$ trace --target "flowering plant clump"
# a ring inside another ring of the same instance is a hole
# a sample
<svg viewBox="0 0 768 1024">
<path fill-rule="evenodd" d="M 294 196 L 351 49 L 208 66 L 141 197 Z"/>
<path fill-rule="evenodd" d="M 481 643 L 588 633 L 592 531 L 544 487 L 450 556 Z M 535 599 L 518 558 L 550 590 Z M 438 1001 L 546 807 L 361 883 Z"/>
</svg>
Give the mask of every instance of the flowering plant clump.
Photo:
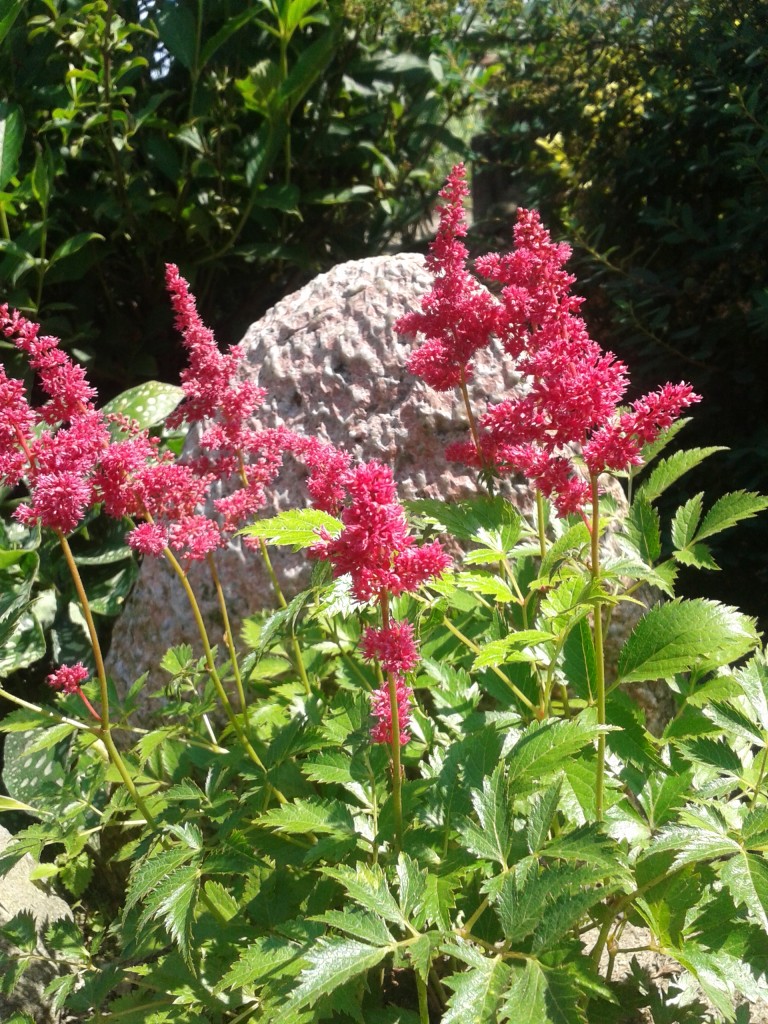
<svg viewBox="0 0 768 1024">
<path fill-rule="evenodd" d="M 0 371 L 0 476 L 15 505 L 0 554 L 0 630 L 9 647 L 4 674 L 42 639 L 48 598 L 35 590 L 41 563 L 58 547 L 87 651 L 68 648 L 54 618 L 48 680 L 56 704 L 42 707 L 0 685 L 0 695 L 17 706 L 0 723 L 8 737 L 0 809 L 29 816 L 0 856 L 0 875 L 30 852 L 76 910 L 40 936 L 23 912 L 3 926 L 2 991 L 10 991 L 45 948 L 60 960 L 46 998 L 75 1019 L 135 1024 L 372 1022 L 376 1024 L 568 1024 L 748 1019 L 739 1004 L 767 999 L 764 953 L 768 920 L 768 668 L 754 621 L 717 601 L 676 595 L 677 567 L 716 568 L 710 538 L 768 507 L 764 497 L 738 490 L 705 507 L 703 492 L 685 501 L 665 523 L 657 499 L 718 449 L 672 450 L 683 412 L 700 398 L 683 382 L 631 400 L 627 367 L 589 337 L 562 243 L 553 243 L 535 211 L 518 211 L 512 251 L 469 261 L 463 208 L 467 176 L 459 165 L 441 193 L 440 228 L 427 260 L 435 285 L 397 327 L 415 341 L 408 367 L 430 387 L 459 393 L 471 435 L 448 453 L 478 469 L 478 495 L 457 504 L 427 498 L 402 504 L 390 467 L 279 426 L 256 425 L 265 392 L 242 375 L 240 348 L 221 353 L 177 267 L 167 267 L 166 282 L 188 360 L 178 391 L 149 386 L 168 399 L 166 426 L 198 430 L 199 455 L 180 454 L 128 398 L 101 410 L 83 370 L 21 314 L 0 306 L 0 332 L 27 357 L 44 401 L 36 406 L 21 382 Z M 184 589 L 194 641 L 169 649 L 160 666 L 169 678 L 153 717 L 136 714 L 146 680 L 110 679 L 102 654 L 98 617 L 110 604 L 87 573 L 131 552 L 165 561 Z M 276 610 L 255 612 L 236 636 L 217 569 L 217 552 L 237 534 L 274 584 Z M 514 362 L 521 384 L 475 409 L 468 386 L 479 351 Z M 261 510 L 286 458 L 298 459 L 307 470 L 307 506 L 264 518 Z M 271 545 L 289 545 L 313 563 L 312 585 L 288 601 L 269 559 Z M 219 604 L 220 645 L 212 644 L 188 571 L 195 562 L 206 568 Z M 625 684 L 663 685 L 672 705 L 667 721 L 649 723 Z M 534 497 L 530 519 L 504 497 L 504 477 L 524 475 Z M 643 949 L 668 957 L 676 980 L 661 988 L 642 966 Z M 607 657 L 606 636 L 627 609 L 636 611 L 616 658 Z M 87 554 L 104 521 L 109 545 Z M 621 976 L 616 967 L 629 954 L 640 958 Z"/>
</svg>

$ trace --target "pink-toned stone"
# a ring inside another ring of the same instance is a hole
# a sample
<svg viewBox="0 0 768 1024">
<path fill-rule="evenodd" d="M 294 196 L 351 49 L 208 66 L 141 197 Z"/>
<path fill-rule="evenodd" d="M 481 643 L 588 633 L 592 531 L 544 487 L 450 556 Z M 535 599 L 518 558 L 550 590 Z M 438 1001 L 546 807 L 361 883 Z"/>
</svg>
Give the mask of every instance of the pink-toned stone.
<svg viewBox="0 0 768 1024">
<path fill-rule="evenodd" d="M 394 323 L 406 310 L 416 308 L 432 282 L 421 255 L 399 254 L 345 263 L 318 277 L 268 311 L 245 335 L 246 368 L 269 393 L 259 415 L 261 426 L 283 425 L 325 438 L 364 459 L 377 458 L 392 466 L 401 498 L 438 497 L 451 501 L 478 491 L 472 473 L 444 458 L 445 445 L 466 436 L 467 421 L 455 394 L 436 394 L 404 367 L 413 343 L 395 334 Z M 184 641 L 200 648 L 183 591 L 164 563 L 146 559 L 136 587 L 117 626 L 108 664 L 120 687 L 156 665 L 167 647 Z M 236 626 L 249 614 L 275 605 L 270 583 L 258 556 L 233 544 L 218 561 Z M 507 391 L 517 381 L 508 364 L 481 353 L 471 392 L 476 409 Z M 288 459 L 262 515 L 307 504 L 303 469 Z M 308 566 L 302 556 L 275 550 L 274 563 L 286 593 L 294 594 L 308 581 Z M 189 574 L 216 642 L 222 639 L 213 586 L 203 567 L 195 566 Z"/>
</svg>

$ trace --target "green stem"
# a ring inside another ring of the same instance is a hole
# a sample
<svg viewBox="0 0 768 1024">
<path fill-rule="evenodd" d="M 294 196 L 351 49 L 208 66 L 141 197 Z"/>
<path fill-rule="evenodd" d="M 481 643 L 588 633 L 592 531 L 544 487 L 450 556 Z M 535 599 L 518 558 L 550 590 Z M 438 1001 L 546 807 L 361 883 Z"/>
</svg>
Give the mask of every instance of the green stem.
<svg viewBox="0 0 768 1024">
<path fill-rule="evenodd" d="M 499 668 L 495 666 L 488 666 L 504 683 L 525 706 L 532 712 L 536 711 L 535 705 L 523 694 L 518 687 L 501 672 Z M 480 654 L 480 648 L 453 625 L 447 617 L 443 617 L 443 624 L 451 632 L 470 650 L 476 654 Z"/>
<path fill-rule="evenodd" d="M 0 697 L 4 698 L 20 707 L 37 712 L 48 717 L 57 723 L 69 725 L 77 729 L 94 733 L 99 731 L 93 724 L 87 724 L 60 714 L 25 700 L 0 687 Z"/>
<path fill-rule="evenodd" d="M 204 621 L 196 597 L 185 572 L 171 550 L 166 547 L 164 554 L 180 580 L 190 605 L 203 646 L 207 670 L 228 720 L 249 757 L 266 775 L 267 769 L 252 746 L 234 712 L 229 698 L 218 674 Z M 284 797 L 270 786 L 280 802 L 286 802 Z"/>
<path fill-rule="evenodd" d="M 544 500 L 543 495 L 540 489 L 536 488 L 537 528 L 539 541 L 540 553 L 542 560 L 546 557 L 546 536 L 545 517 Z"/>
<path fill-rule="evenodd" d="M 754 786 L 753 793 L 749 803 L 750 809 L 754 808 L 765 773 L 768 760 L 768 746 L 763 748 L 762 757 L 762 762 L 757 781 Z"/>
<path fill-rule="evenodd" d="M 392 771 L 392 796 L 395 825 L 394 848 L 396 852 L 400 851 L 402 844 L 403 825 L 402 814 L 402 805 L 401 752 L 400 735 L 401 729 L 397 696 L 397 679 L 394 673 L 387 671 L 387 680 L 389 693 L 391 717 L 391 738 L 390 747 Z M 382 615 L 382 626 L 385 633 L 389 628 L 390 624 L 388 594 L 385 590 L 380 593 L 380 600 Z"/>
<path fill-rule="evenodd" d="M 239 699 L 241 712 L 246 713 L 246 699 L 235 646 L 225 597 L 220 579 L 212 552 L 208 552 L 207 561 L 217 595 L 217 599 L 224 627 L 225 640 L 230 656 L 231 664 Z"/>
<path fill-rule="evenodd" d="M 311 685 L 303 661 L 300 645 L 291 624 L 290 642 L 293 655 L 294 666 L 301 680 L 307 695 L 311 695 Z M 269 556 L 268 549 L 264 538 L 259 538 L 260 549 L 276 598 L 281 609 L 285 609 L 287 604 Z"/>
<path fill-rule="evenodd" d="M 78 596 L 83 614 L 85 619 L 91 645 L 100 691 L 101 715 L 101 732 L 110 732 L 110 716 L 108 686 L 105 668 L 99 640 L 90 606 L 79 571 L 70 546 L 66 537 L 61 530 L 55 530 Z"/>
<path fill-rule="evenodd" d="M 9 226 L 6 214 L 4 207 L 0 205 L 0 229 L 2 232 L 2 237 L 7 241 L 11 241 Z"/>
<path fill-rule="evenodd" d="M 418 971 L 414 971 L 416 982 L 419 1010 L 420 1024 L 430 1024 L 429 1017 L 427 994 L 427 987 L 425 982 Z"/>
<path fill-rule="evenodd" d="M 606 698 L 602 610 L 599 602 L 595 605 L 593 630 L 595 653 L 597 712 L 598 725 L 606 725 Z M 592 498 L 591 543 L 591 573 L 594 580 L 599 580 L 600 572 L 600 555 L 599 546 L 600 534 L 598 477 L 594 474 L 590 477 Z M 600 733 L 597 742 L 597 764 L 595 790 L 596 819 L 602 822 L 604 810 L 605 742 L 605 733 Z"/>
</svg>

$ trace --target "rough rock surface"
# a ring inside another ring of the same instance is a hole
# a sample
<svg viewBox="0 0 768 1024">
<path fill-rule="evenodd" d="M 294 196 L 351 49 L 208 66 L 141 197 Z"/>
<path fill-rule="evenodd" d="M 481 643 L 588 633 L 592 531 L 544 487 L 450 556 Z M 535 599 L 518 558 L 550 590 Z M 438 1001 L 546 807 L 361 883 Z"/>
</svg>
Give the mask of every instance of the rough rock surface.
<svg viewBox="0 0 768 1024">
<path fill-rule="evenodd" d="M 445 461 L 445 444 L 465 437 L 467 422 L 454 394 L 438 394 L 408 372 L 404 364 L 413 344 L 394 333 L 394 323 L 404 311 L 415 308 L 432 283 L 421 255 L 402 254 L 345 263 L 318 277 L 297 292 L 283 299 L 250 328 L 243 340 L 248 371 L 269 393 L 259 415 L 262 427 L 284 424 L 308 434 L 318 434 L 364 459 L 377 458 L 392 466 L 401 498 L 438 497 L 453 499 L 476 493 L 475 481 L 461 466 Z M 109 656 L 109 670 L 120 686 L 127 685 L 154 664 L 170 645 L 185 642 L 199 646 L 181 587 L 164 564 L 146 560 L 137 584 L 119 624 Z M 258 557 L 234 545 L 220 557 L 220 574 L 226 582 L 230 613 L 237 624 L 254 611 L 275 605 L 269 581 Z M 288 460 L 272 491 L 272 505 L 263 515 L 307 504 L 303 469 Z M 480 359 L 471 392 L 475 403 L 501 395 L 517 380 L 498 360 Z M 303 558 L 277 551 L 273 560 L 286 593 L 296 593 L 308 578 Z M 192 571 L 191 577 L 208 622 L 217 622 L 215 594 L 206 573 Z M 214 625 L 213 641 L 221 639 Z"/>
<path fill-rule="evenodd" d="M 29 877 L 35 863 L 31 856 L 27 855 L 0 879 L 0 925 L 6 923 L 20 912 L 32 913 L 39 936 L 49 924 L 64 917 L 73 917 L 65 901 L 47 892 Z M 28 968 L 11 996 L 0 995 L 0 1021 L 8 1020 L 16 1012 L 25 1012 L 31 1015 L 36 1024 L 58 1024 L 61 1016 L 47 1005 L 43 990 L 58 973 L 54 962 L 41 937 L 37 949 L 40 959 Z M 0 826 L 0 852 L 7 846 L 12 836 L 4 827 Z M 4 941 L 0 939 L 0 950 L 14 954 Z"/>
</svg>

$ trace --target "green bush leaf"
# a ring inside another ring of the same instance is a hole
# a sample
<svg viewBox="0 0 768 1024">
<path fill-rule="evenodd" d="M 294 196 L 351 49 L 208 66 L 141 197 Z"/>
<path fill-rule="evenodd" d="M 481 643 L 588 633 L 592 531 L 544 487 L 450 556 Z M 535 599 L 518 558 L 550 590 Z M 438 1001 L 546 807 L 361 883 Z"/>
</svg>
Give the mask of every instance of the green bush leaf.
<svg viewBox="0 0 768 1024">
<path fill-rule="evenodd" d="M 697 534 L 697 528 L 701 518 L 704 493 L 700 492 L 689 500 L 676 511 L 672 524 L 672 542 L 676 549 L 684 549 L 693 541 Z"/>
<path fill-rule="evenodd" d="M 196 58 L 196 27 L 195 18 L 188 8 L 174 4 L 172 5 L 165 4 L 161 7 L 157 20 L 159 38 L 171 55 L 178 60 L 188 70 L 195 70 Z"/>
<path fill-rule="evenodd" d="M 149 381 L 126 390 L 105 404 L 102 411 L 106 414 L 121 415 L 134 419 L 143 428 L 147 429 L 160 424 L 175 410 L 183 398 L 183 392 L 180 387 L 157 381 Z"/>
<path fill-rule="evenodd" d="M 768 933 L 768 862 L 761 856 L 743 851 L 726 862 L 720 872 L 720 877 L 730 893 L 737 908 L 743 903 L 757 920 L 764 931 Z"/>
<path fill-rule="evenodd" d="M 482 958 L 479 963 L 468 970 L 454 974 L 444 979 L 444 983 L 453 990 L 445 1013 L 442 1018 L 442 1024 L 497 1024 L 499 1007 L 511 974 L 511 969 L 499 956 Z"/>
<path fill-rule="evenodd" d="M 309 966 L 302 971 L 299 984 L 290 994 L 285 1005 L 285 1011 L 291 1012 L 305 1005 L 313 1005 L 321 996 L 328 995 L 340 986 L 376 966 L 393 950 L 393 946 L 374 947 L 351 939 L 339 938 L 320 939 L 306 955 Z"/>
<path fill-rule="evenodd" d="M 309 799 L 301 799 L 271 809 L 259 819 L 259 824 L 289 834 L 323 833 L 341 837 L 354 834 L 355 830 L 353 818 L 347 805 L 340 801 Z"/>
<path fill-rule="evenodd" d="M 324 531 L 334 538 L 341 533 L 343 526 L 339 520 L 325 512 L 314 508 L 305 508 L 286 511 L 269 519 L 259 521 L 239 531 L 243 535 L 263 538 L 270 543 L 280 546 L 290 545 L 296 551 L 315 545 L 320 539 L 320 531 Z"/>
<path fill-rule="evenodd" d="M 403 912 L 391 892 L 381 868 L 377 865 L 367 866 L 358 862 L 355 868 L 340 864 L 337 868 L 325 867 L 323 873 L 339 882 L 346 890 L 350 897 L 365 909 L 376 913 L 386 920 L 405 928 L 406 924 Z"/>
<path fill-rule="evenodd" d="M 701 671 L 711 670 L 736 660 L 752 650 L 760 643 L 754 620 L 727 606 L 703 599 L 680 600 L 653 607 L 632 632 L 619 656 L 618 675 L 621 682 L 635 682 L 665 678 L 694 669 Z"/>
<path fill-rule="evenodd" d="M 602 732 L 607 731 L 606 727 L 590 722 L 583 716 L 570 720 L 555 720 L 543 723 L 531 723 L 514 745 L 507 757 L 509 790 L 513 792 L 528 784 L 537 789 L 548 774 L 560 769 L 567 758 L 589 744 Z"/>
<path fill-rule="evenodd" d="M 192 950 L 191 945 L 192 929 L 200 882 L 200 867 L 196 864 L 188 864 L 177 868 L 163 878 L 147 898 L 140 920 L 140 926 L 145 925 L 149 919 L 161 920 L 172 938 L 176 943 L 185 962 L 190 966 L 192 962 Z"/>
<path fill-rule="evenodd" d="M 676 452 L 668 458 L 661 460 L 638 489 L 637 496 L 642 496 L 646 501 L 651 502 L 657 498 L 681 477 L 714 453 L 728 450 L 720 445 L 703 448 L 695 448 Z"/>
<path fill-rule="evenodd" d="M 517 969 L 502 1005 L 503 1019 L 512 1024 L 588 1024 L 584 1010 L 583 989 L 566 970 L 550 970 L 534 960 L 528 960 L 523 968 Z"/>
<path fill-rule="evenodd" d="M 626 522 L 626 528 L 630 540 L 645 563 L 651 565 L 659 558 L 661 551 L 661 542 L 660 519 L 658 511 L 653 507 L 648 499 L 641 494 L 635 497 Z"/>
<path fill-rule="evenodd" d="M 756 493 L 741 490 L 726 494 L 715 502 L 706 514 L 696 535 L 697 541 L 710 536 L 729 528 L 739 522 L 753 517 L 760 512 L 768 508 L 768 498 Z"/>
<path fill-rule="evenodd" d="M 460 831 L 469 849 L 481 856 L 496 861 L 506 868 L 509 851 L 511 828 L 509 812 L 509 795 L 503 762 L 495 768 L 490 778 L 483 779 L 482 791 L 473 790 L 471 795 L 474 809 L 480 823 L 479 828 L 471 821 L 460 827 Z"/>
<path fill-rule="evenodd" d="M 17 173 L 24 135 L 24 118 L 22 109 L 16 104 L 2 100 L 0 104 L 0 190 L 4 189 L 7 184 Z M 0 39 L 2 39 L 3 29 L 11 17 L 15 18 L 20 8 L 20 3 L 15 13 L 2 9 L 8 5 L 6 0 L 0 8 Z"/>
</svg>

